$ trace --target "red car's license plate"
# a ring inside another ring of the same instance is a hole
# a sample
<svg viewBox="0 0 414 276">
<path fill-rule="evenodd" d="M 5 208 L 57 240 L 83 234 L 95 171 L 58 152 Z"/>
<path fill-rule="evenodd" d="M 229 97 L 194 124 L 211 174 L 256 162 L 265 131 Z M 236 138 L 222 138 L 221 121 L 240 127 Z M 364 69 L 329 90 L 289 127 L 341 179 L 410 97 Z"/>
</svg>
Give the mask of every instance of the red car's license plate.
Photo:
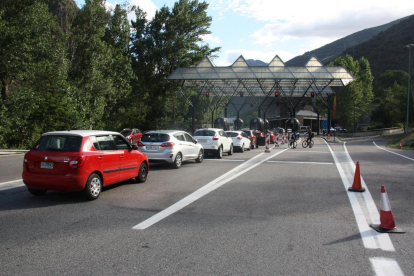
<svg viewBox="0 0 414 276">
<path fill-rule="evenodd" d="M 41 162 L 41 168 L 46 169 L 53 169 L 54 165 L 54 163 L 52 162 Z"/>
</svg>

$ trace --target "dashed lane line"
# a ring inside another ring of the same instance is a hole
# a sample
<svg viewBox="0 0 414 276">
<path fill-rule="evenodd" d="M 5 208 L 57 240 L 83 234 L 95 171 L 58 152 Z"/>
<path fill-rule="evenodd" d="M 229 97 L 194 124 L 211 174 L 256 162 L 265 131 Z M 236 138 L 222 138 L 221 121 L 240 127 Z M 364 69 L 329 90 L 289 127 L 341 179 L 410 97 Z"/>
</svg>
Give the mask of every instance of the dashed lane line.
<svg viewBox="0 0 414 276">
<path fill-rule="evenodd" d="M 250 170 L 282 153 L 288 149 L 285 149 L 267 157 L 263 157 L 264 153 L 261 153 L 243 163 L 207 184 L 186 197 L 167 208 L 144 221 L 134 226 L 133 229 L 138 230 L 143 230 L 155 224 L 185 207 L 197 200 L 213 191 Z"/>
</svg>

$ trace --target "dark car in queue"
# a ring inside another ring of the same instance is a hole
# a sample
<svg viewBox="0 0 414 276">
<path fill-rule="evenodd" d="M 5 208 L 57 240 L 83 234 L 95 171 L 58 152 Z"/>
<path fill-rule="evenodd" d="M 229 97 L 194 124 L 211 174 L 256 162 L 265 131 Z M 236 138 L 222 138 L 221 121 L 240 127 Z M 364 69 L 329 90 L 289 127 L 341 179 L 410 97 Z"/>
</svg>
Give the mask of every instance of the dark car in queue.
<svg viewBox="0 0 414 276">
<path fill-rule="evenodd" d="M 71 131 L 59 131 L 44 133 L 30 151 L 26 153 L 24 158 L 22 178 L 30 193 L 36 196 L 45 194 L 48 190 L 70 192 L 82 191 L 87 200 L 92 200 L 98 198 L 104 186 L 121 182 L 133 178 L 138 182 L 145 182 L 147 178 L 149 165 L 147 156 L 138 150 L 136 145 L 131 145 L 121 133 L 107 131 L 91 130 L 75 130 Z"/>
</svg>

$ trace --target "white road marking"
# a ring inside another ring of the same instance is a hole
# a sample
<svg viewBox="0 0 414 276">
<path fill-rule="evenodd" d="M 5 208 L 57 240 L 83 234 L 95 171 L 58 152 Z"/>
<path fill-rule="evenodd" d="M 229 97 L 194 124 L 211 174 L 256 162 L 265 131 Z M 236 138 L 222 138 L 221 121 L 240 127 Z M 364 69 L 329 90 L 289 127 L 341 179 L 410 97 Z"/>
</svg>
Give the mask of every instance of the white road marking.
<svg viewBox="0 0 414 276">
<path fill-rule="evenodd" d="M 384 150 L 385 151 L 389 152 L 402 157 L 408 159 L 412 161 L 414 161 L 414 159 L 412 158 L 410 158 L 406 156 L 396 153 L 390 150 L 388 150 L 379 146 L 373 141 L 373 144 L 380 149 Z"/>
<path fill-rule="evenodd" d="M 214 161 L 218 162 L 216 161 L 222 162 L 220 161 L 227 162 L 233 162 L 231 161 L 236 162 L 243 162 L 247 160 L 228 159 L 204 159 L 204 161 L 208 161 L 209 160 Z"/>
<path fill-rule="evenodd" d="M 404 274 L 399 265 L 395 260 L 387 258 L 377 257 L 371 257 L 370 260 L 372 266 L 375 272 L 375 276 L 387 276 L 391 275 L 396 276 L 403 276 Z"/>
<path fill-rule="evenodd" d="M 24 180 L 20 179 L 19 180 L 15 180 L 6 182 L 0 183 L 0 187 L 5 186 L 12 183 L 21 182 Z"/>
<path fill-rule="evenodd" d="M 2 188 L 0 188 L 0 192 L 1 191 L 17 188 L 19 187 L 23 187 L 26 185 L 22 184 L 21 185 L 13 186 L 6 187 Z"/>
<path fill-rule="evenodd" d="M 335 163 L 329 162 L 331 163 L 323 162 L 308 162 L 292 161 L 267 161 L 267 163 L 289 163 L 306 164 L 314 164 L 331 165 Z"/>
<path fill-rule="evenodd" d="M 212 181 L 201 188 L 167 208 L 144 221 L 133 227 L 133 229 L 143 230 L 151 226 L 165 218 L 171 215 L 185 207 L 204 196 L 225 184 L 250 170 L 274 157 L 287 150 L 285 149 L 262 159 L 258 158 L 263 155 L 269 155 L 265 153 L 261 153 L 243 163 L 231 170 Z"/>
<path fill-rule="evenodd" d="M 365 187 L 365 192 L 361 193 L 349 192 L 348 189 L 351 185 L 356 167 L 347 151 L 344 142 L 344 152 L 345 156 L 337 156 L 341 153 L 334 153 L 329 144 L 325 141 L 333 157 L 339 173 L 351 204 L 357 224 L 364 246 L 369 249 L 380 249 L 386 251 L 395 251 L 392 243 L 387 233 L 379 233 L 377 232 L 369 226 L 368 220 L 375 224 L 379 224 L 379 213 L 370 193 L 368 188 L 363 180 L 361 175 L 361 186 Z M 369 217 L 366 216 L 364 210 L 367 210 Z"/>
</svg>

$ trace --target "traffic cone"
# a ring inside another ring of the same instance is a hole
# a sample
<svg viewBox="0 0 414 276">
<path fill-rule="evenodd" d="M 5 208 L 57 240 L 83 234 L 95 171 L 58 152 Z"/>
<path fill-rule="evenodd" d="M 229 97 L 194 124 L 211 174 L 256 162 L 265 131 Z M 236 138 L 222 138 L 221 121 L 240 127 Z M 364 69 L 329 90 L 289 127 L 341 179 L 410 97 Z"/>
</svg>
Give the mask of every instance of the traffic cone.
<svg viewBox="0 0 414 276">
<path fill-rule="evenodd" d="M 352 187 L 348 188 L 348 191 L 357 192 L 365 192 L 365 188 L 362 187 L 361 182 L 360 170 L 359 166 L 359 162 L 357 162 L 356 167 L 354 178 L 354 181 Z"/>
<path fill-rule="evenodd" d="M 398 148 L 398 149 L 402 149 L 402 142 L 401 140 Z"/>
<path fill-rule="evenodd" d="M 397 228 L 394 219 L 386 190 L 384 185 L 382 185 L 381 188 L 381 198 L 380 219 L 380 225 L 374 224 L 369 225 L 378 232 L 385 233 L 404 233 L 407 231 L 404 231 L 399 228 Z"/>
</svg>

